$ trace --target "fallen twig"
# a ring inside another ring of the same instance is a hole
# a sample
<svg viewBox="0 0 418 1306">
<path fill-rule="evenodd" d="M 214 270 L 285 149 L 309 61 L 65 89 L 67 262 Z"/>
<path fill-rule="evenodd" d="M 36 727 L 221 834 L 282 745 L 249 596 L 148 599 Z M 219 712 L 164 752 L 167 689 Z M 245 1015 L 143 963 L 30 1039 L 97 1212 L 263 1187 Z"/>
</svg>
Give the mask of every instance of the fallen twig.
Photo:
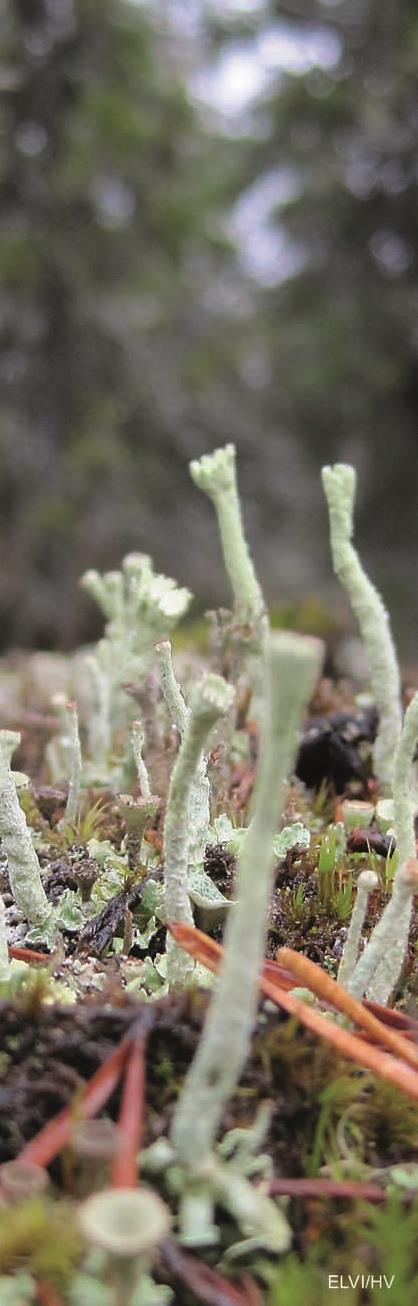
<svg viewBox="0 0 418 1306">
<path fill-rule="evenodd" d="M 124 889 L 110 899 L 98 914 L 88 922 L 80 934 L 76 951 L 76 955 L 87 955 L 100 957 L 106 949 L 111 944 L 116 933 L 119 929 L 123 929 L 127 909 L 133 911 L 137 907 L 148 884 L 148 877 L 145 878 Z M 162 871 L 153 867 L 152 878 L 157 880 L 162 878 Z"/>
</svg>

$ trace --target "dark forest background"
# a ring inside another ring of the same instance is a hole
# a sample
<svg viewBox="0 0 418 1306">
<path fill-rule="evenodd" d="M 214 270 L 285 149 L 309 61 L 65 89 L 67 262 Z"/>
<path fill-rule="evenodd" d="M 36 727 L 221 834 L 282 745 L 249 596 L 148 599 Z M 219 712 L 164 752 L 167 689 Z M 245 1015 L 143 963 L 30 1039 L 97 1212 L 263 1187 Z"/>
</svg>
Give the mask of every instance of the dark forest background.
<svg viewBox="0 0 418 1306">
<path fill-rule="evenodd" d="M 111 568 L 132 548 L 152 552 L 157 567 L 187 584 L 199 597 L 198 609 L 228 598 L 210 507 L 188 479 L 187 461 L 229 439 L 237 445 L 247 528 L 270 601 L 321 595 L 324 603 L 344 605 L 331 576 L 319 472 L 323 461 L 354 460 L 359 472 L 358 540 L 370 570 L 386 595 L 403 652 L 413 657 L 418 553 L 418 203 L 418 9 L 414 0 L 322 0 L 133 3 L 121 0 L 0 0 L 0 646 L 70 647 L 94 634 L 92 607 L 76 583 L 85 567 Z M 259 73 L 237 112 L 235 77 Z M 229 85 L 232 108 L 217 98 L 216 86 Z"/>
</svg>

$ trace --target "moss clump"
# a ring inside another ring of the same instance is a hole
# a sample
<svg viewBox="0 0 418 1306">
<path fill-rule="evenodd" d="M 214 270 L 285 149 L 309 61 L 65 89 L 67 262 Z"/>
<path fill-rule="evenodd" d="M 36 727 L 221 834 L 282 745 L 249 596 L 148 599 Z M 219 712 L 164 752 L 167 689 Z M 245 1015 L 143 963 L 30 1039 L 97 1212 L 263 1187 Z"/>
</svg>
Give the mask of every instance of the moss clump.
<svg viewBox="0 0 418 1306">
<path fill-rule="evenodd" d="M 67 1202 L 45 1197 L 0 1210 L 0 1272 L 10 1274 L 24 1266 L 36 1278 L 49 1280 L 57 1289 L 64 1288 L 69 1282 L 82 1251 L 82 1242 L 75 1223 L 75 1209 Z"/>
</svg>

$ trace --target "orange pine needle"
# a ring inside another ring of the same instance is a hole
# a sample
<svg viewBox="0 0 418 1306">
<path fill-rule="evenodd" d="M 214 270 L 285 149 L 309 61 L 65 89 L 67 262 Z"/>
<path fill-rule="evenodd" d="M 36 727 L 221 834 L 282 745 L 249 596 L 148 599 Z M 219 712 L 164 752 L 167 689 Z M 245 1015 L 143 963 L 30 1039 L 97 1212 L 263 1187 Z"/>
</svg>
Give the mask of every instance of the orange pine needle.
<svg viewBox="0 0 418 1306">
<path fill-rule="evenodd" d="M 305 1026 L 334 1045 L 341 1055 L 372 1071 L 393 1084 L 418 1101 L 418 1076 L 411 1067 L 396 1059 L 391 1055 L 372 1045 L 366 1043 L 358 1036 L 340 1027 L 304 1002 L 266 980 L 261 978 L 260 984 L 263 994 L 292 1015 L 296 1016 Z"/>
<path fill-rule="evenodd" d="M 51 960 L 51 955 L 32 950 L 28 948 L 9 945 L 8 950 L 10 958 L 26 961 L 28 964 L 37 963 L 49 964 Z"/>
<path fill-rule="evenodd" d="M 206 934 L 190 925 L 181 923 L 169 924 L 169 930 L 176 942 L 180 946 L 191 956 L 216 974 L 223 954 L 223 948 Z"/>
<path fill-rule="evenodd" d="M 327 1178 L 284 1178 L 273 1179 L 270 1183 L 268 1191 L 270 1196 L 278 1196 L 299 1197 L 309 1199 L 318 1197 L 346 1199 L 356 1199 L 375 1202 L 382 1202 L 386 1200 L 388 1195 L 384 1189 L 375 1184 L 369 1184 L 362 1181 L 342 1180 L 334 1180 Z"/>
<path fill-rule="evenodd" d="M 279 964 L 285 965 L 302 985 L 308 988 L 320 998 L 340 1011 L 351 1021 L 362 1028 L 378 1042 L 409 1063 L 413 1068 L 418 1070 L 418 1049 L 412 1045 L 397 1031 L 383 1024 L 342 986 L 319 966 L 304 955 L 288 948 L 279 948 L 276 955 Z"/>
<path fill-rule="evenodd" d="M 384 1023 L 403 1031 L 408 1036 L 415 1036 L 418 1042 L 418 1020 L 408 1013 L 402 1012 L 392 1008 L 384 1007 L 377 1003 L 368 999 L 363 999 L 363 1006 L 374 1014 Z"/>
<path fill-rule="evenodd" d="M 131 1038 L 125 1038 L 95 1073 L 82 1091 L 78 1104 L 79 1117 L 83 1119 L 93 1118 L 104 1105 L 117 1085 L 131 1046 Z M 45 1168 L 70 1141 L 75 1115 L 74 1104 L 70 1104 L 44 1126 L 32 1140 L 24 1147 L 19 1155 L 19 1160 L 31 1161 Z"/>
<path fill-rule="evenodd" d="M 206 965 L 208 969 L 216 973 L 223 955 L 222 947 L 202 931 L 188 924 L 176 923 L 168 927 L 175 940 L 181 947 L 202 964 Z M 267 978 L 276 979 L 285 990 L 294 987 L 294 979 L 292 973 L 279 966 L 277 962 L 265 961 L 263 968 L 263 974 Z"/>
<path fill-rule="evenodd" d="M 58 1295 L 53 1287 L 46 1281 L 38 1281 L 36 1288 L 37 1300 L 40 1306 L 64 1306 L 63 1299 Z"/>
<path fill-rule="evenodd" d="M 281 988 L 277 982 L 273 983 L 262 974 L 260 978 L 260 989 L 266 997 L 298 1019 L 313 1032 L 334 1045 L 339 1053 L 392 1083 L 408 1095 L 418 1100 L 418 1076 L 411 1068 L 375 1046 L 366 1044 L 360 1037 L 340 1027 L 291 993 Z M 196 930 L 191 926 L 177 924 L 171 927 L 171 931 L 177 942 L 191 955 L 214 972 L 218 971 L 223 949 L 201 931 Z"/>
<path fill-rule="evenodd" d="M 111 1185 L 116 1188 L 132 1188 L 137 1186 L 139 1176 L 137 1159 L 142 1137 L 145 1088 L 145 1069 L 144 1038 L 137 1038 L 133 1043 L 128 1062 L 126 1067 L 121 1107 L 118 1122 L 118 1141 L 112 1167 Z"/>
</svg>

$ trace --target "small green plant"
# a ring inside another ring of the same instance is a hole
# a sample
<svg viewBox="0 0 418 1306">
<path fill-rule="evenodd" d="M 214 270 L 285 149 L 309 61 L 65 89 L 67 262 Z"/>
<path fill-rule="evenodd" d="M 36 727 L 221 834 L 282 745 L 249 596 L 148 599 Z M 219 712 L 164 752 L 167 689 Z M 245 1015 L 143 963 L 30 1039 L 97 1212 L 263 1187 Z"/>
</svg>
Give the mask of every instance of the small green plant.
<svg viewBox="0 0 418 1306">
<path fill-rule="evenodd" d="M 306 905 L 306 886 L 301 882 L 293 892 L 289 894 L 289 899 L 287 905 L 287 915 L 289 919 L 295 923 L 297 923 L 303 919 Z"/>
<path fill-rule="evenodd" d="M 344 831 L 342 826 L 338 823 L 330 828 L 323 835 L 321 839 L 318 863 L 318 894 L 320 901 L 324 904 L 329 904 L 332 900 L 334 889 L 334 873 L 344 848 Z"/>
<path fill-rule="evenodd" d="M 92 804 L 87 806 L 86 810 L 78 816 L 77 820 L 72 827 L 73 838 L 80 844 L 87 843 L 91 839 L 95 838 L 102 830 L 108 819 L 109 813 L 108 805 L 99 798 Z"/>
<path fill-rule="evenodd" d="M 352 911 L 354 892 L 354 883 L 352 875 L 347 875 L 337 887 L 334 892 L 332 899 L 332 904 L 337 919 L 344 923 L 350 916 Z"/>
</svg>

